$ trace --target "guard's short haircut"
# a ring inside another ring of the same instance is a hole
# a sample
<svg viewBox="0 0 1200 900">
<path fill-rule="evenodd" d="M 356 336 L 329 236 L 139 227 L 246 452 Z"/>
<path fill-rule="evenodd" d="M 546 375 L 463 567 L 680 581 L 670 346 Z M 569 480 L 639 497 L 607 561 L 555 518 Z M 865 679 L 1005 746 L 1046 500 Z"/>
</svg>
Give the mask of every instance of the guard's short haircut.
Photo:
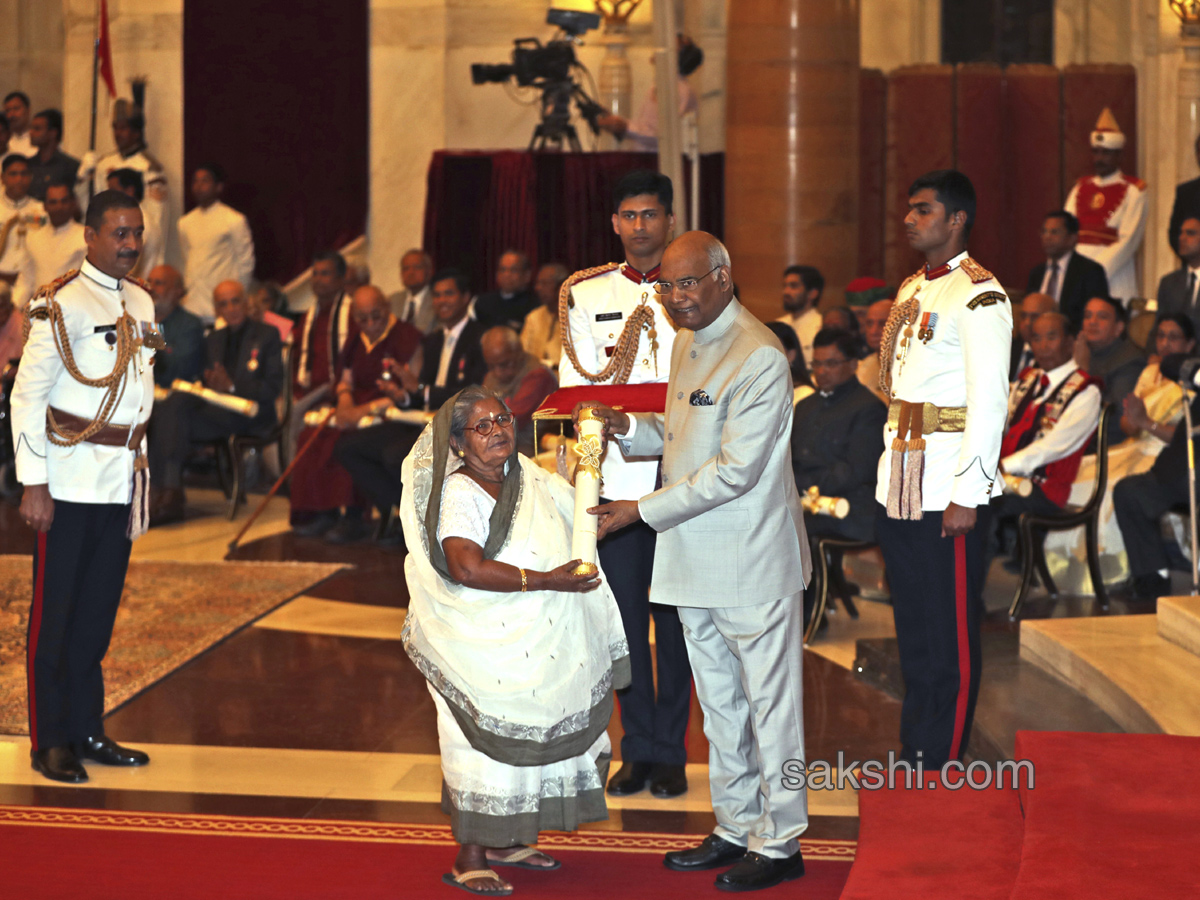
<svg viewBox="0 0 1200 900">
<path fill-rule="evenodd" d="M 30 108 L 30 99 L 26 93 L 18 90 L 10 92 L 4 97 L 4 103 L 6 104 L 13 99 L 18 99 L 25 105 L 26 109 Z"/>
<path fill-rule="evenodd" d="M 460 292 L 465 294 L 470 292 L 470 281 L 468 276 L 461 270 L 457 268 L 449 267 L 439 270 L 434 274 L 429 283 L 431 287 L 444 280 L 451 279 L 455 281 L 457 288 Z"/>
<path fill-rule="evenodd" d="M 347 271 L 347 264 L 344 257 L 338 252 L 333 250 L 328 250 L 316 254 L 313 258 L 313 266 L 320 262 L 334 262 L 336 272 L 339 278 L 345 278 Z"/>
<path fill-rule="evenodd" d="M 813 349 L 833 346 L 848 360 L 858 360 L 861 343 L 859 336 L 845 329 L 833 328 L 822 328 L 815 336 L 813 342 Z"/>
<path fill-rule="evenodd" d="M 110 173 L 108 178 L 116 180 L 121 189 L 132 189 L 134 198 L 140 203 L 144 198 L 144 180 L 141 172 L 128 167 L 123 167 Z"/>
<path fill-rule="evenodd" d="M 1111 307 L 1114 311 L 1118 321 L 1128 324 L 1129 320 L 1129 314 L 1120 300 L 1107 296 L 1098 295 L 1093 297 L 1089 298 L 1087 302 L 1094 300 L 1102 301 Z"/>
<path fill-rule="evenodd" d="M 26 156 L 16 153 L 11 153 L 3 157 L 2 163 L 0 163 L 0 173 L 7 173 L 9 169 L 12 165 L 20 163 L 29 166 L 29 160 Z"/>
<path fill-rule="evenodd" d="M 806 291 L 811 290 L 816 290 L 820 300 L 825 284 L 825 278 L 817 268 L 807 265 L 790 265 L 783 271 L 784 278 L 790 275 L 798 275 Z"/>
<path fill-rule="evenodd" d="M 976 194 L 972 183 L 966 175 L 956 170 L 948 169 L 929 172 L 916 179 L 910 187 L 908 195 L 910 198 L 921 190 L 930 189 L 934 191 L 937 201 L 944 206 L 948 215 L 961 211 L 965 213 L 964 241 L 969 237 L 976 215 Z"/>
<path fill-rule="evenodd" d="M 1080 226 L 1077 217 L 1068 211 L 1060 209 L 1049 212 L 1044 217 L 1044 221 L 1049 219 L 1056 218 L 1063 221 L 1065 229 L 1069 235 L 1075 235 L 1079 233 Z"/>
<path fill-rule="evenodd" d="M 197 166 L 193 172 L 193 176 L 198 172 L 203 171 L 208 172 L 216 184 L 226 184 L 226 179 L 225 172 L 222 166 L 214 162 L 206 162 Z"/>
<path fill-rule="evenodd" d="M 105 190 L 95 195 L 89 203 L 84 222 L 85 226 L 97 231 L 102 227 L 106 213 L 111 210 L 140 209 L 139 203 L 133 198 L 118 190 Z"/>
<path fill-rule="evenodd" d="M 54 130 L 61 142 L 63 134 L 63 118 L 62 113 L 57 109 L 49 108 L 40 111 L 33 116 L 34 119 L 40 118 L 45 120 L 48 128 Z"/>
<path fill-rule="evenodd" d="M 632 171 L 621 178 L 613 192 L 613 213 L 618 212 L 622 202 L 632 197 L 650 194 L 656 196 L 668 215 L 673 215 L 673 186 L 671 180 L 661 173 L 646 169 Z"/>
</svg>

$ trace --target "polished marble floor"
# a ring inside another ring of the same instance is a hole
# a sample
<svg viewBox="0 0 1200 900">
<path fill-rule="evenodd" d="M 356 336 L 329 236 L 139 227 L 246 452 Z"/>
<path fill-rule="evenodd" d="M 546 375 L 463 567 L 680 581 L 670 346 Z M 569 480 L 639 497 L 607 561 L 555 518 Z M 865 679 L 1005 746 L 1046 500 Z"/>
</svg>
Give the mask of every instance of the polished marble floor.
<svg viewBox="0 0 1200 900">
<path fill-rule="evenodd" d="M 208 651 L 109 715 L 105 727 L 113 737 L 150 750 L 155 761 L 143 771 L 90 769 L 93 779 L 84 787 L 55 786 L 29 769 L 27 738 L 0 739 L 0 802 L 108 808 L 442 823 L 435 715 L 424 681 L 403 653 L 399 641 L 407 600 L 403 572 L 404 551 L 363 544 L 336 548 L 318 540 L 294 538 L 287 528 L 287 499 L 275 498 L 234 552 L 227 547 L 249 513 L 245 508 L 229 522 L 217 491 L 192 490 L 187 522 L 154 530 L 137 542 L 134 554 L 138 559 L 339 561 L 352 566 Z M 863 590 L 857 621 L 838 611 L 804 658 L 806 751 L 808 760 L 882 759 L 896 747 L 900 702 L 854 672 L 860 639 L 888 640 L 894 633 L 879 570 L 867 556 L 849 566 Z M 658 800 L 645 793 L 611 802 L 611 820 L 590 827 L 706 834 L 713 825 L 707 783 L 707 744 L 695 699 L 688 733 L 689 793 L 672 800 Z M 848 790 L 810 792 L 811 838 L 846 839 L 857 835 L 857 797 Z M 1080 703 L 1096 730 L 1112 730 L 1110 722 L 1074 695 L 1020 697 L 1020 678 L 995 702 L 1023 707 L 1042 705 L 1047 719 Z M 0 503 L 0 553 L 28 553 L 34 540 L 10 504 Z M 615 713 L 609 729 L 615 746 L 619 746 L 620 724 Z"/>
</svg>

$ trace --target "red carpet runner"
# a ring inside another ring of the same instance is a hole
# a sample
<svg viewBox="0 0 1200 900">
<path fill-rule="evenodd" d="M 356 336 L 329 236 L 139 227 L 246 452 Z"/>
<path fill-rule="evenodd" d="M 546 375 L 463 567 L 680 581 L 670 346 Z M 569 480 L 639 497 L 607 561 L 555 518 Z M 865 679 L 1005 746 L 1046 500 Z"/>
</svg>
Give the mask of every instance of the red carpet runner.
<svg viewBox="0 0 1200 900">
<path fill-rule="evenodd" d="M 276 900 L 397 900 L 401 898 L 450 898 L 467 896 L 439 881 L 452 864 L 455 846 L 447 827 L 358 822 L 186 815 L 0 806 L 0 897 L 47 899 L 88 897 L 130 900 Z M 718 895 L 712 884 L 715 873 L 680 874 L 667 871 L 660 862 L 663 852 L 695 845 L 697 836 L 589 831 L 572 834 L 545 834 L 539 846 L 564 862 L 555 872 L 535 872 L 512 868 L 499 870 L 515 888 L 513 897 L 588 900 L 680 900 L 702 894 Z M 854 857 L 854 841 L 804 841 L 807 876 L 771 891 L 773 899 L 836 900 Z"/>
</svg>

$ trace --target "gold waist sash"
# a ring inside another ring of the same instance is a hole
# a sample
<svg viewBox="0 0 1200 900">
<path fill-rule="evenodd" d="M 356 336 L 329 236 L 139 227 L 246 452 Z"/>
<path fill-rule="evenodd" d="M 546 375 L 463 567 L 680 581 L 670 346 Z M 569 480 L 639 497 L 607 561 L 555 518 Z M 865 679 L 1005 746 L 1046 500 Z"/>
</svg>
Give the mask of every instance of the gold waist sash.
<svg viewBox="0 0 1200 900">
<path fill-rule="evenodd" d="M 921 426 L 918 433 L 927 434 L 938 432 L 961 432 L 965 430 L 967 407 L 939 407 L 930 403 L 911 403 L 900 400 L 892 400 L 889 407 L 887 427 L 892 430 L 899 430 L 904 406 L 908 407 L 910 420 L 919 416 Z M 907 439 L 907 434 L 897 436 L 902 440 Z"/>
</svg>

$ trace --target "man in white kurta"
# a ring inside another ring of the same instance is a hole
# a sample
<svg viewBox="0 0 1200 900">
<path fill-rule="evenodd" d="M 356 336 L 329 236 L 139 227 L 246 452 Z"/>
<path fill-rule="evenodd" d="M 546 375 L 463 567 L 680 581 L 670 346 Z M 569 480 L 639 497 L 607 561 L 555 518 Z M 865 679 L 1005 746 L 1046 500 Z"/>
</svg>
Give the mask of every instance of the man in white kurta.
<svg viewBox="0 0 1200 900">
<path fill-rule="evenodd" d="M 26 241 L 27 256 L 14 289 L 14 297 L 19 308 L 23 308 L 40 288 L 62 275 L 80 266 L 86 254 L 84 226 L 73 218 L 76 199 L 71 185 L 53 184 L 47 189 L 45 208 L 49 221 L 47 225 L 30 231 Z"/>
<path fill-rule="evenodd" d="M 33 179 L 28 161 L 20 157 L 8 156 L 5 161 L 0 179 L 3 183 L 3 190 L 0 194 L 0 235 L 4 239 L 0 245 L 0 279 L 14 284 L 27 259 L 27 237 L 35 230 L 45 225 L 47 221 L 44 206 L 28 193 Z"/>
<path fill-rule="evenodd" d="M 224 175 L 215 165 L 197 168 L 193 178 L 192 190 L 197 206 L 181 218 L 178 224 L 179 243 L 184 259 L 184 276 L 187 289 L 186 308 L 210 323 L 214 318 L 212 296 L 216 285 L 227 280 L 236 280 L 248 289 L 253 276 L 255 257 L 252 235 L 245 216 L 220 201 L 224 186 Z"/>
</svg>

